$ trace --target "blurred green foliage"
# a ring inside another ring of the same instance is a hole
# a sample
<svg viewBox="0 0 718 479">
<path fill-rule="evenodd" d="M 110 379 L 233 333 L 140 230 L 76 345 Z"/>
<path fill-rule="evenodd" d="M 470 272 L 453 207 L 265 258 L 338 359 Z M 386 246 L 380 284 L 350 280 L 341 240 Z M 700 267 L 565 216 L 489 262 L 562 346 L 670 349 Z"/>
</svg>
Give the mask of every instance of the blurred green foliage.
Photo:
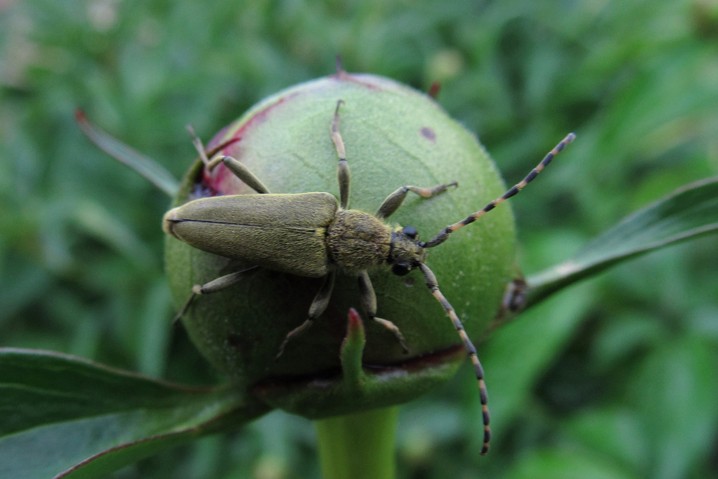
<svg viewBox="0 0 718 479">
<path fill-rule="evenodd" d="M 450 113 L 478 133 L 509 182 L 517 179 L 569 129 L 580 137 L 564 158 L 514 203 L 522 248 L 521 264 L 528 273 L 553 264 L 628 213 L 690 181 L 715 175 L 718 168 L 718 7 L 714 1 L 508 1 L 277 1 L 216 2 L 113 0 L 11 0 L 0 3 L 0 344 L 63 351 L 149 374 L 198 384 L 218 381 L 182 333 L 169 327 L 170 307 L 162 266 L 162 234 L 158 225 L 169 200 L 140 177 L 100 153 L 82 137 L 72 118 L 75 108 L 83 106 L 94 121 L 180 175 L 195 156 L 184 126 L 191 123 L 205 140 L 261 98 L 287 86 L 333 72 L 335 54 L 341 54 L 346 70 L 378 73 L 426 90 L 435 80 L 443 84 L 439 100 Z M 709 236 L 636 260 L 555 297 L 493 334 L 481 347 L 495 411 L 495 448 L 487 458 L 479 458 L 480 420 L 474 384 L 467 369 L 442 390 L 402 408 L 398 449 L 400 477 L 607 478 L 700 478 L 718 475 L 718 303 L 718 240 Z M 241 477 L 288 478 L 317 476 L 313 434 L 307 421 L 276 412 L 233 435 L 207 438 L 124 469 L 113 477 Z"/>
</svg>

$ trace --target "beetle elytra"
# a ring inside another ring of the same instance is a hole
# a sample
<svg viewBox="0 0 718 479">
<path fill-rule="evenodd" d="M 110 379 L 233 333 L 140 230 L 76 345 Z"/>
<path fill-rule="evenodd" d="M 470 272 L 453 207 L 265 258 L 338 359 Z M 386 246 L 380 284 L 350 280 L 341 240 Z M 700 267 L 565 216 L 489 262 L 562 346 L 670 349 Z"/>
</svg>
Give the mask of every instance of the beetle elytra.
<svg viewBox="0 0 718 479">
<path fill-rule="evenodd" d="M 457 185 L 455 181 L 431 187 L 401 186 L 385 198 L 375 214 L 349 208 L 350 184 L 350 171 L 340 130 L 340 107 L 344 101 L 338 100 L 329 129 L 338 160 L 339 199 L 330 193 L 322 192 L 291 194 L 274 194 L 250 171 L 240 162 L 228 156 L 208 160 L 199 140 L 195 140 L 195 145 L 208 168 L 221 162 L 238 178 L 258 194 L 217 196 L 192 200 L 167 212 L 162 220 L 165 232 L 198 249 L 254 265 L 247 269 L 222 276 L 202 285 L 195 285 L 189 298 L 177 316 L 182 316 L 197 296 L 222 290 L 236 283 L 256 269 L 263 268 L 304 277 L 323 278 L 323 283 L 310 305 L 306 321 L 288 333 L 278 349 L 279 358 L 288 342 L 309 328 L 326 309 L 332 296 L 335 277 L 338 273 L 355 276 L 358 280 L 360 302 L 366 315 L 392 333 L 406 353 L 409 349 L 399 328 L 390 320 L 378 317 L 376 296 L 367 271 L 387 265 L 395 275 L 403 276 L 415 269 L 420 270 L 431 293 L 439 303 L 457 331 L 473 365 L 478 383 L 482 408 L 484 433 L 482 455 L 488 451 L 490 439 L 488 400 L 483 369 L 474 346 L 454 309 L 439 288 L 435 275 L 425 263 L 427 250 L 445 242 L 452 233 L 473 222 L 519 192 L 541 172 L 576 136 L 571 132 L 549 152 L 525 178 L 479 210 L 444 228 L 428 241 L 420 241 L 415 227 L 391 225 L 386 221 L 402 204 L 410 192 L 429 199 Z"/>
</svg>

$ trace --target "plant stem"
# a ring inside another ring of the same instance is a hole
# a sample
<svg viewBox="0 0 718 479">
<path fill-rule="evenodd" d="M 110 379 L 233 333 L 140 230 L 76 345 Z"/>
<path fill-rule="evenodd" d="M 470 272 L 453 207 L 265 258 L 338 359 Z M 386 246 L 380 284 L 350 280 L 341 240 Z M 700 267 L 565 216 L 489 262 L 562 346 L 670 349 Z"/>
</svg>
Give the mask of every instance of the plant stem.
<svg viewBox="0 0 718 479">
<path fill-rule="evenodd" d="M 322 474 L 324 479 L 361 479 L 369 477 L 373 479 L 395 479 L 395 442 L 398 407 L 389 407 L 343 416 L 314 421 L 317 433 Z"/>
</svg>

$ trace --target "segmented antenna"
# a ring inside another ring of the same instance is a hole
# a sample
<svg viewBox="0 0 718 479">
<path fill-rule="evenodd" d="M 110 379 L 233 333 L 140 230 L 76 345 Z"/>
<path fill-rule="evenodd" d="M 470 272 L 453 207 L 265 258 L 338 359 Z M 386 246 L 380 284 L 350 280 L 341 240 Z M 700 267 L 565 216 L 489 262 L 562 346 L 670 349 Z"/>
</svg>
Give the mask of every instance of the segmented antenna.
<svg viewBox="0 0 718 479">
<path fill-rule="evenodd" d="M 480 454 L 485 455 L 488 451 L 491 437 L 490 422 L 490 416 L 488 406 L 488 395 L 484 377 L 484 371 L 477 354 L 477 350 L 468 336 L 461 321 L 452 306 L 445 297 L 440 290 L 435 276 L 429 267 L 420 262 L 419 267 L 424 275 L 427 287 L 430 289 L 432 295 L 441 305 L 445 312 L 452 322 L 460 337 L 474 367 L 476 377 L 478 385 L 482 410 L 483 430 L 483 445 Z"/>
<path fill-rule="evenodd" d="M 573 133 L 569 133 L 566 137 L 557 144 L 541 161 L 536 167 L 532 169 L 524 179 L 509 189 L 501 196 L 488 203 L 485 207 L 471 214 L 464 219 L 445 228 L 432 239 L 426 242 L 421 242 L 420 246 L 427 248 L 435 247 L 447 240 L 450 234 L 475 221 L 501 203 L 516 195 L 529 183 L 534 180 L 539 173 L 550 164 L 554 157 L 560 153 L 567 145 L 574 141 L 577 136 Z"/>
</svg>

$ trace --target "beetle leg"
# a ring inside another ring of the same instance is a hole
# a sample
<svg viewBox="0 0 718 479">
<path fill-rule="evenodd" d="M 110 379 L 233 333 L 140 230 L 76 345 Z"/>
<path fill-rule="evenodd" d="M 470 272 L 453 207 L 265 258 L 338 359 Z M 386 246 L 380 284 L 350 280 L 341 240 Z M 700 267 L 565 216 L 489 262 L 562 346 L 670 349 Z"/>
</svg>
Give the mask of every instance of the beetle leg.
<svg viewBox="0 0 718 479">
<path fill-rule="evenodd" d="M 223 156 L 222 161 L 227 168 L 239 179 L 248 186 L 260 194 L 267 194 L 270 192 L 267 188 L 244 164 L 233 158 L 228 156 Z"/>
<path fill-rule="evenodd" d="M 187 300 L 175 317 L 173 321 L 176 322 L 183 316 L 192 304 L 197 296 L 216 292 L 227 288 L 237 283 L 246 277 L 247 273 L 251 273 L 258 269 L 258 266 L 252 266 L 243 270 L 221 276 L 201 285 L 197 284 L 192 287 L 192 292 Z"/>
<path fill-rule="evenodd" d="M 461 321 L 452 306 L 440 291 L 435 275 L 425 264 L 420 263 L 419 266 L 424 275 L 426 284 L 434 297 L 441 305 L 445 312 L 452 322 L 459 335 L 470 358 L 474 367 L 479 389 L 484 432 L 483 445 L 481 452 L 482 455 L 488 452 L 491 435 L 490 428 L 490 418 L 488 406 L 488 396 L 484 378 L 484 371 L 477 354 L 477 350 L 471 341 L 466 332 Z"/>
<path fill-rule="evenodd" d="M 191 125 L 187 125 L 186 128 L 192 140 L 193 145 L 205 167 L 209 167 L 210 161 L 208 157 L 204 146 L 201 140 Z"/>
<path fill-rule="evenodd" d="M 348 208 L 350 187 L 350 172 L 346 157 L 345 146 L 339 128 L 340 119 L 339 118 L 339 108 L 344 102 L 338 99 L 331 127 L 331 138 L 334 144 L 338 160 L 338 168 L 337 172 L 340 194 L 340 206 L 345 209 Z"/>
<path fill-rule="evenodd" d="M 377 305 L 376 297 L 372 283 L 367 272 L 363 270 L 358 277 L 360 296 L 364 309 L 369 318 L 376 322 L 394 334 L 405 354 L 409 351 L 402 333 L 394 323 L 388 320 L 376 317 Z"/>
<path fill-rule="evenodd" d="M 301 334 L 312 325 L 314 320 L 320 316 L 326 309 L 331 298 L 334 285 L 335 273 L 331 270 L 324 278 L 323 284 L 313 300 L 310 306 L 307 319 L 299 326 L 288 333 L 280 346 L 275 359 L 277 359 L 283 355 L 285 347 L 291 339 Z"/>
<path fill-rule="evenodd" d="M 381 204 L 376 214 L 377 218 L 382 219 L 387 218 L 399 208 L 410 191 L 422 197 L 427 199 L 444 192 L 450 187 L 454 187 L 458 186 L 458 182 L 454 181 L 446 184 L 442 184 L 429 188 L 413 186 L 410 185 L 402 186 L 388 196 Z"/>
</svg>

